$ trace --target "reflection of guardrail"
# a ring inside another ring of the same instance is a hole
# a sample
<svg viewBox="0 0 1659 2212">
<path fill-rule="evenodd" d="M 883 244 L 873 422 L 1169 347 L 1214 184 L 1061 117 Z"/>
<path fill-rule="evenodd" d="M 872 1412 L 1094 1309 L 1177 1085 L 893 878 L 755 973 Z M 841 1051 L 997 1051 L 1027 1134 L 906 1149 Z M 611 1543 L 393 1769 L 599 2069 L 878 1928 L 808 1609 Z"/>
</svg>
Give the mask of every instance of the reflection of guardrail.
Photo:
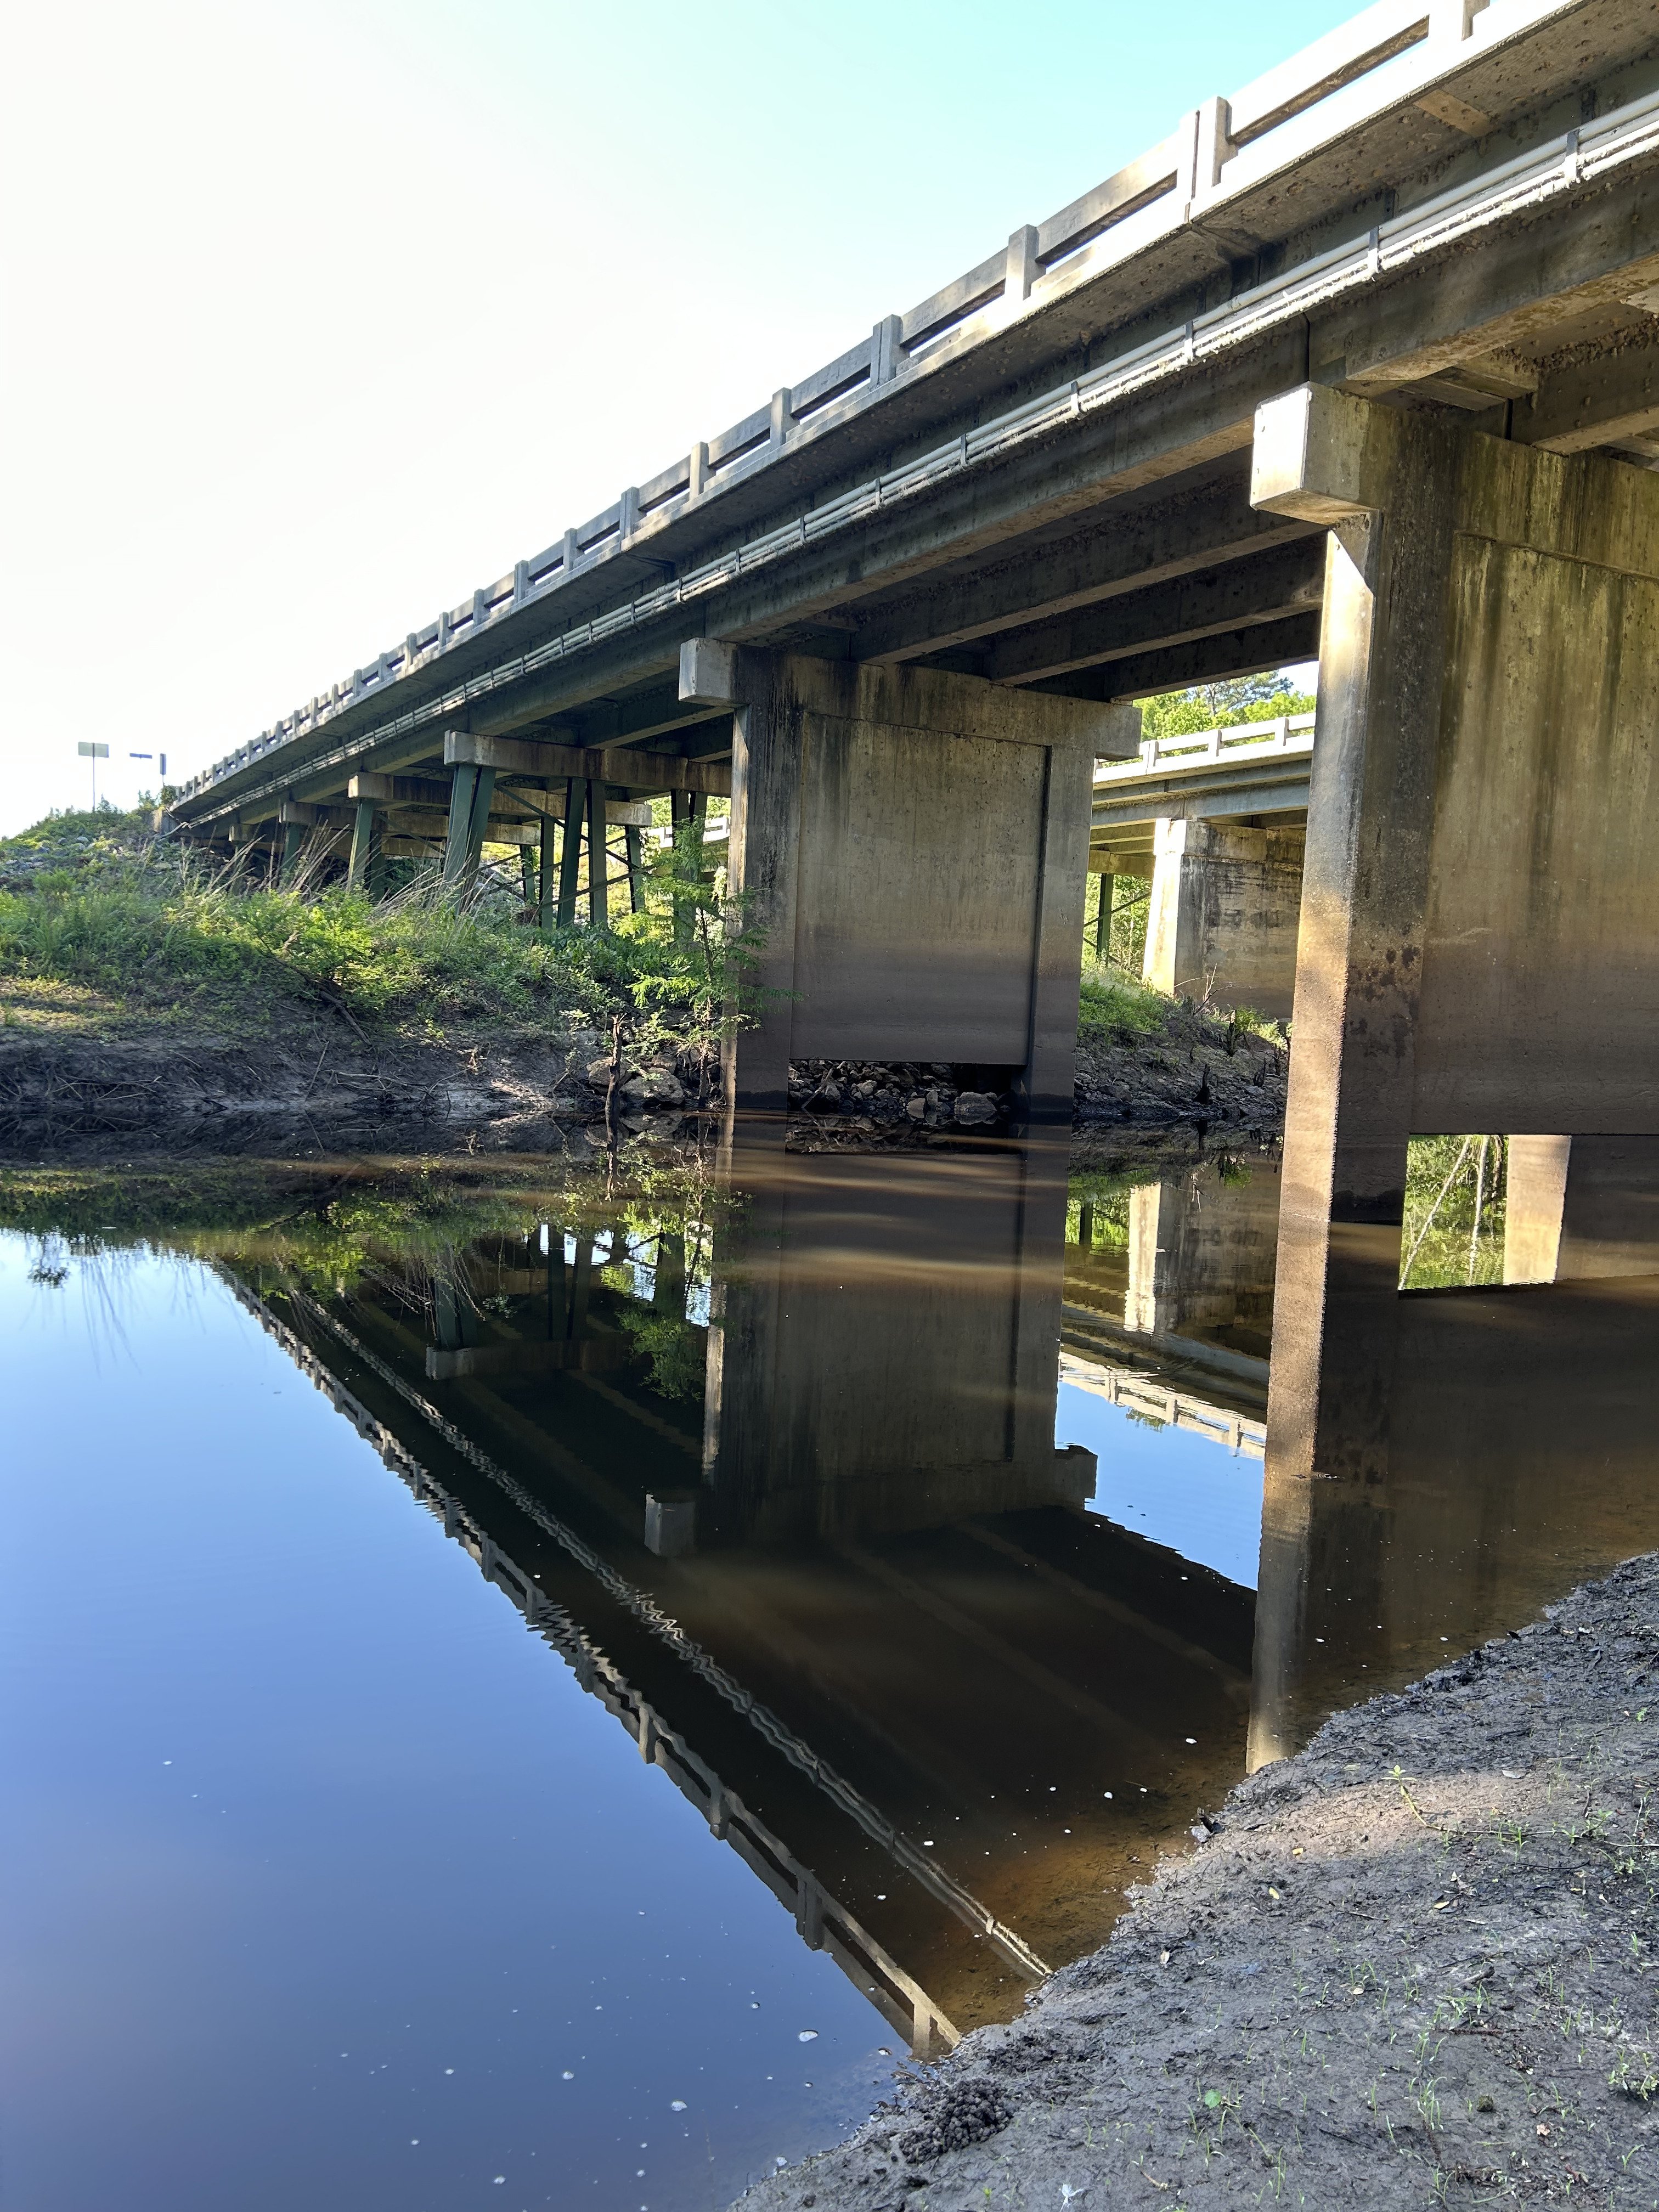
<svg viewBox="0 0 1659 2212">
<path fill-rule="evenodd" d="M 1062 1350 L 1060 1358 L 1060 1380 L 1148 1419 L 1200 1433 L 1248 1457 L 1265 1457 L 1265 1420 L 1221 1407 L 1174 1388 L 1154 1375 L 1094 1358 L 1085 1359 Z"/>
<path fill-rule="evenodd" d="M 1218 765 L 1247 767 L 1283 757 L 1305 757 L 1312 753 L 1315 716 L 1310 713 L 1261 722 L 1145 740 L 1135 759 L 1097 765 L 1092 785 L 1097 797 L 1149 776 L 1168 777 L 1209 770 Z"/>
<path fill-rule="evenodd" d="M 1570 10 L 1571 0 L 1499 0 L 1430 9 L 1429 0 L 1382 0 L 1237 94 L 1191 111 L 1169 137 L 1043 223 L 1023 226 L 990 257 L 903 314 L 888 314 L 845 353 L 675 462 L 375 658 L 182 787 L 185 799 L 325 723 L 575 580 L 883 398 L 889 390 L 960 356 L 1076 290 L 1162 252 L 1167 264 L 1178 232 L 1224 220 L 1231 202 L 1310 161 L 1324 149 L 1393 112 L 1426 111 L 1456 132 L 1477 112 L 1441 84 L 1508 41 Z M 697 598 L 738 574 L 1058 422 L 1199 364 L 1235 343 L 1377 279 L 1480 226 L 1571 188 L 1632 155 L 1651 122 L 1651 101 L 1638 101 L 1412 208 L 1099 368 L 748 542 L 639 598 L 584 619 L 573 605 L 568 628 L 515 666 L 515 676 Z"/>
</svg>

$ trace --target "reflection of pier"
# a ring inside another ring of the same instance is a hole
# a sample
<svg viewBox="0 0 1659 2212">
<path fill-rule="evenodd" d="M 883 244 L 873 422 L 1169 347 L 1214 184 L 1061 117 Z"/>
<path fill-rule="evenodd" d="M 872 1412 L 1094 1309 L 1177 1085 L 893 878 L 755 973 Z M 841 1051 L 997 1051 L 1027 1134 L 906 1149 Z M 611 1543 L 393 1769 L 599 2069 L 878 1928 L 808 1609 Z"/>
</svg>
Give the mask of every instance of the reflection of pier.
<svg viewBox="0 0 1659 2212">
<path fill-rule="evenodd" d="M 382 1460 L 524 1615 L 526 1626 L 540 1635 L 567 1661 L 583 1690 L 598 1698 L 635 1739 L 641 1758 L 662 1768 L 706 1819 L 712 1834 L 732 1845 L 792 1914 L 803 1941 L 814 1949 L 825 1949 L 922 2058 L 958 2040 L 958 2033 L 920 1985 L 661 1716 L 566 1609 L 544 1595 L 539 1574 L 519 1564 L 473 1510 L 450 1492 L 338 1378 L 314 1346 L 278 1316 L 274 1309 L 227 1272 L 225 1277 L 237 1297 L 378 1452 Z M 939 1870 L 925 1864 L 904 1869 L 933 1883 L 953 1909 L 969 1911 L 1023 1973 L 1042 1974 L 1045 1966 L 1016 1937 L 939 1881 Z M 514 1501 L 601 1578 L 618 1582 L 586 1544 L 553 1521 L 526 1492 Z M 787 1741 L 787 1733 L 769 1713 L 757 1712 L 757 1723 L 804 1768 L 831 1777 L 805 1746 Z M 356 1358 L 374 1367 L 381 1366 L 361 1345 L 353 1344 Z M 887 1825 L 854 1802 L 879 1833 Z M 518 1489 L 503 1470 L 491 1468 L 495 1480 Z M 330 1329 L 329 1317 L 313 1306 L 310 1316 Z M 890 1831 L 880 1839 L 900 1844 Z"/>
<path fill-rule="evenodd" d="M 1295 1749 L 1332 1707 L 1405 1680 L 1528 1619 L 1582 1580 L 1659 1544 L 1659 1273 L 1506 1288 L 1421 1291 L 1396 1296 L 1393 1370 L 1372 1437 L 1387 1458 L 1368 1480 L 1304 1479 L 1267 1454 L 1251 1732 L 1253 1765 Z M 1324 1361 L 1323 1386 L 1340 1399 L 1346 1341 L 1339 1339 Z"/>
<path fill-rule="evenodd" d="M 1128 1195 L 1127 1235 L 1119 1246 L 1097 1243 L 1095 1209 L 1085 1203 L 1079 1211 L 1079 1241 L 1066 1247 L 1061 1378 L 1146 1418 L 1192 1430 L 1256 1457 L 1264 1451 L 1273 1258 L 1279 1204 L 1278 1162 L 1262 1158 L 1243 1168 L 1194 1167 L 1135 1188 Z"/>
<path fill-rule="evenodd" d="M 240 1269 L 252 1297 L 410 1483 L 414 1481 L 534 1626 L 544 1628 L 651 1756 L 919 2050 L 1012 2011 L 1042 1967 L 1093 1948 L 1109 1928 L 1121 1893 L 1243 1766 L 1251 1601 L 1249 1593 L 1077 1510 L 1090 1455 L 1053 1449 L 1060 1247 L 1022 1181 L 1023 1164 L 991 1152 L 981 1176 L 952 1176 L 939 1160 L 840 1163 L 799 1182 L 793 1208 L 745 1194 L 738 1229 L 717 1219 L 715 1321 L 703 1331 L 708 1231 L 688 1287 L 689 1229 L 543 1231 L 368 1273 L 349 1302 L 316 1303 L 288 1283 Z M 635 1344 L 637 1356 L 607 1373 L 504 1358 L 489 1372 L 439 1366 L 435 1353 L 564 1342 L 571 1306 L 547 1295 L 549 1253 L 563 1252 L 568 1287 L 586 1250 L 584 1336 Z M 742 1424 L 775 1419 L 784 1401 L 750 1384 L 736 1360 L 739 1322 L 745 1359 L 769 1346 L 823 1438 L 801 1432 L 769 1488 L 730 1479 L 762 1461 Z M 652 1387 L 665 1339 L 721 1387 L 675 1398 Z M 821 1381 L 863 1395 L 856 1421 L 805 1390 L 818 1358 Z M 980 1348 L 978 1370 L 950 1355 L 963 1342 Z M 669 1512 L 684 1515 L 677 1542 L 660 1541 Z"/>
</svg>

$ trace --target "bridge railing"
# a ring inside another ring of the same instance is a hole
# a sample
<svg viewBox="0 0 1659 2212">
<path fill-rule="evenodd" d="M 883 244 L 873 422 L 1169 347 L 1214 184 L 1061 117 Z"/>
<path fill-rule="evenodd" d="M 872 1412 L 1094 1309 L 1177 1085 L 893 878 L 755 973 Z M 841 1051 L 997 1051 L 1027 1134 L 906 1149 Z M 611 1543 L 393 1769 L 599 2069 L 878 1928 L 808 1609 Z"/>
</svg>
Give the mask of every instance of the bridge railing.
<svg viewBox="0 0 1659 2212">
<path fill-rule="evenodd" d="M 562 587 L 626 547 L 642 525 L 672 519 L 772 460 L 795 439 L 846 418 L 909 368 L 976 343 L 1056 293 L 1144 252 L 1224 198 L 1409 96 L 1454 123 L 1474 113 L 1454 97 L 1420 90 L 1468 52 L 1560 11 L 1571 0 L 1376 0 L 1375 4 L 1226 99 L 1214 98 L 1188 114 L 1169 137 L 1044 222 L 1017 228 L 1007 245 L 902 315 L 890 314 L 850 349 L 640 485 L 626 489 L 611 505 L 415 632 L 183 786 L 185 797 L 302 736 L 523 607 Z"/>
<path fill-rule="evenodd" d="M 1218 727 L 1201 732 L 1144 739 L 1136 758 L 1097 763 L 1092 778 L 1097 790 L 1151 775 L 1208 768 L 1218 763 L 1249 763 L 1275 755 L 1311 753 L 1316 716 L 1308 713 L 1259 722 Z"/>
</svg>

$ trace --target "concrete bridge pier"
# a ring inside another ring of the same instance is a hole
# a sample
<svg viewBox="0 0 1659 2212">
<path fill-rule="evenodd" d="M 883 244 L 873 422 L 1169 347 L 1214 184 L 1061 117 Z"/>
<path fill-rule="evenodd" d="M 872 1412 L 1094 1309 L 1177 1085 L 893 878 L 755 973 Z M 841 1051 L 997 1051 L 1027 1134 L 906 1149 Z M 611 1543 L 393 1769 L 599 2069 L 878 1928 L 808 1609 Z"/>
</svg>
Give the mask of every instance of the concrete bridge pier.
<svg viewBox="0 0 1659 2212">
<path fill-rule="evenodd" d="M 1159 990 L 1231 1011 L 1246 1006 L 1275 1021 L 1290 1018 L 1293 1002 L 1304 838 L 1297 830 L 1239 824 L 1229 820 L 1186 817 L 1156 820 L 1153 869 L 1143 969 L 1144 981 Z"/>
<path fill-rule="evenodd" d="M 1659 477 L 1590 453 L 1563 456 L 1312 386 L 1258 409 L 1253 457 L 1253 504 L 1328 525 L 1317 734 L 1312 763 L 1280 1219 L 1268 1437 L 1269 1478 L 1380 1480 L 1386 1472 L 1407 1139 L 1413 1134 L 1547 1127 L 1594 1137 L 1659 1134 L 1659 1087 L 1652 1043 L 1659 1025 L 1659 779 L 1651 772 L 1655 702 L 1659 694 Z"/>
<path fill-rule="evenodd" d="M 869 666 L 692 641 L 681 652 L 681 699 L 732 707 L 734 723 L 728 886 L 760 944 L 753 970 L 753 1021 L 736 1038 L 728 1089 L 739 1109 L 784 1110 L 790 1060 L 815 1057 L 951 1062 L 992 1071 L 1015 1091 L 1025 1125 L 1070 1129 L 1093 758 L 1133 753 L 1139 719 L 1131 709 L 998 686 L 982 679 L 909 665 Z"/>
</svg>

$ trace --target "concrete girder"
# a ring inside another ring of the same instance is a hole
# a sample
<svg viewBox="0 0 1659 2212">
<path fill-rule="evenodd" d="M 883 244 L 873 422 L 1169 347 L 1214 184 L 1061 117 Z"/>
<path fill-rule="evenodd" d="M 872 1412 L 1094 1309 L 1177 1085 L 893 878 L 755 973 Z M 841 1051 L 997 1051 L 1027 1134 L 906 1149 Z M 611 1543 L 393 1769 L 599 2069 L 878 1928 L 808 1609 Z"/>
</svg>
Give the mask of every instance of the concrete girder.
<svg viewBox="0 0 1659 2212">
<path fill-rule="evenodd" d="M 1322 592 L 1324 558 L 1323 537 L 1314 534 L 1202 574 L 1188 575 L 1064 616 L 1031 629 L 1017 630 L 995 641 L 981 671 L 994 683 L 1024 684 L 1263 623 L 1279 623 L 1316 609 Z"/>
<path fill-rule="evenodd" d="M 1316 659 L 1319 652 L 1320 617 L 1316 609 L 1306 613 L 1202 637 L 1176 646 L 1127 657 L 1045 681 L 1034 688 L 1066 696 L 1129 701 L 1243 675 L 1269 672 L 1287 665 Z"/>
<path fill-rule="evenodd" d="M 1484 241 L 1480 254 L 1452 254 L 1384 289 L 1311 319 L 1309 343 L 1310 374 L 1317 382 L 1338 384 L 1352 395 L 1376 398 L 1507 347 L 1536 355 L 1555 349 L 1562 325 L 1576 316 L 1620 307 L 1632 293 L 1659 281 L 1659 177 L 1650 169 L 1626 174 L 1585 196 L 1571 222 L 1562 222 L 1559 200 Z"/>
<path fill-rule="evenodd" d="M 1559 366 L 1547 368 L 1528 404 L 1516 407 L 1512 419 L 1512 435 L 1556 453 L 1572 453 L 1637 441 L 1650 441 L 1659 430 L 1659 334 L 1650 325 L 1586 359 L 1571 359 Z"/>
<path fill-rule="evenodd" d="M 728 763 L 685 760 L 678 756 L 629 751 L 620 748 L 592 749 L 530 740 L 486 736 L 470 732 L 448 731 L 443 736 L 445 764 L 490 767 L 501 773 L 567 779 L 574 776 L 661 792 L 686 791 L 726 796 L 732 792 L 732 772 Z"/>
<path fill-rule="evenodd" d="M 1103 520 L 1065 539 L 1017 545 L 979 572 L 948 577 L 887 605 L 854 611 L 850 657 L 871 664 L 909 659 L 965 644 L 1024 623 L 1054 617 L 1286 543 L 1303 533 L 1304 526 L 1250 507 L 1247 469 L 1240 465 L 1195 489 L 1190 487 L 1153 506 L 1137 504 L 1121 516 L 1110 508 Z"/>
</svg>

